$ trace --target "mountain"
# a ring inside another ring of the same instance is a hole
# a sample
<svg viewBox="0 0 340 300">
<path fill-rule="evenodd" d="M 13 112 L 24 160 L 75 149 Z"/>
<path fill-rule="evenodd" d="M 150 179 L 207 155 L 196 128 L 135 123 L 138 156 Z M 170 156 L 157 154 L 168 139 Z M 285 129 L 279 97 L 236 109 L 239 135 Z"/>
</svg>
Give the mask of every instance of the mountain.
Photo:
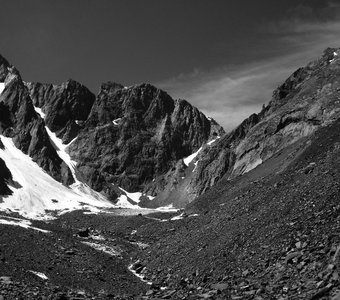
<svg viewBox="0 0 340 300">
<path fill-rule="evenodd" d="M 144 226 L 135 233 L 141 238 L 148 235 L 151 245 L 142 255 L 138 253 L 135 257 L 145 269 L 143 273 L 146 279 L 153 278 L 156 285 L 170 287 L 174 299 L 339 299 L 339 235 L 340 231 L 339 214 L 339 192 L 340 168 L 339 153 L 340 137 L 339 74 L 340 69 L 339 48 L 332 48 L 325 51 L 321 58 L 296 71 L 274 91 L 272 101 L 258 114 L 252 115 L 233 131 L 217 140 L 210 148 L 201 151 L 192 162 L 198 162 L 194 173 L 207 175 L 214 167 L 225 163 L 226 167 L 224 174 L 213 187 L 186 206 L 185 210 L 178 218 L 168 222 L 158 222 L 157 226 Z M 161 298 L 168 294 L 153 289 L 152 297 Z"/>
<path fill-rule="evenodd" d="M 0 230 L 0 294 L 14 298 L 97 299 L 327 299 L 339 300 L 340 237 L 339 204 L 340 160 L 340 48 L 328 48 L 320 58 L 297 70 L 275 90 L 268 104 L 257 114 L 253 114 L 231 132 L 225 134 L 222 128 L 184 100 L 174 100 L 165 92 L 149 84 L 143 84 L 127 87 L 113 82 L 103 83 L 97 97 L 81 84 L 71 80 L 59 85 L 23 82 L 18 71 L 0 56 L 0 210 L 0 226 L 6 230 Z M 184 207 L 180 212 L 165 212 L 141 208 L 171 206 Z"/>
<path fill-rule="evenodd" d="M 283 149 L 303 138 L 307 138 L 319 129 L 332 123 L 339 118 L 339 92 L 340 88 L 338 80 L 339 72 L 339 50 L 335 48 L 328 48 L 321 58 L 296 71 L 280 86 L 273 92 L 273 96 L 268 105 L 264 107 L 260 113 L 252 115 L 241 123 L 238 127 L 231 132 L 224 135 L 210 146 L 202 149 L 192 161 L 187 169 L 182 165 L 178 165 L 176 171 L 169 176 L 178 182 L 176 188 L 169 187 L 166 194 L 162 199 L 162 194 L 152 203 L 156 206 L 167 203 L 172 198 L 176 199 L 179 207 L 184 206 L 206 192 L 220 180 L 224 177 L 231 179 L 248 172 L 272 157 Z"/>
<path fill-rule="evenodd" d="M 0 55 L 0 80 L 3 84 L 4 88 L 0 96 L 0 134 L 6 137 L 12 138 L 15 146 L 24 153 L 29 155 L 40 167 L 55 179 L 67 185 L 72 183 L 73 179 L 70 171 L 67 165 L 61 160 L 53 146 L 45 129 L 44 121 L 36 113 L 31 99 L 18 71 L 12 66 Z"/>
<path fill-rule="evenodd" d="M 5 138 L 12 138 L 14 145 L 54 179 L 90 201 L 101 199 L 103 205 L 108 200 L 116 207 L 138 207 L 138 202 L 142 199 L 153 199 L 157 194 L 146 187 L 174 168 L 179 161 L 195 152 L 204 144 L 215 139 L 224 133 L 221 126 L 184 100 L 174 100 L 165 92 L 149 84 L 141 84 L 129 87 L 112 82 L 103 83 L 97 96 L 93 94 L 83 85 L 73 80 L 58 85 L 39 83 L 23 82 L 18 71 L 1 56 L 1 78 L 3 90 L 0 97 L 0 133 L 10 149 L 11 145 Z M 18 169 L 14 177 L 18 177 L 18 173 L 26 173 L 22 166 L 15 165 L 13 156 L 7 155 L 3 165 L 4 171 L 2 182 L 3 194 L 10 194 L 15 187 L 6 188 L 5 182 L 9 182 L 12 170 L 6 168 L 6 163 Z M 24 195 L 14 195 L 10 197 L 22 199 L 15 205 L 16 209 L 23 209 L 20 203 L 28 199 L 30 193 L 37 195 L 36 190 L 30 190 L 32 179 L 28 175 L 20 180 L 26 183 L 27 190 Z M 39 215 L 45 210 L 57 205 L 50 206 L 47 199 L 40 199 Z M 37 184 L 48 181 L 37 169 Z M 157 189 L 161 191 L 164 187 L 160 185 Z M 68 194 L 66 190 L 57 194 Z M 51 186 L 50 190 L 56 190 L 50 182 Z M 21 157 L 29 164 L 27 158 Z M 60 204 L 62 200 L 54 199 Z M 66 204 L 57 207 L 66 207 Z"/>
</svg>

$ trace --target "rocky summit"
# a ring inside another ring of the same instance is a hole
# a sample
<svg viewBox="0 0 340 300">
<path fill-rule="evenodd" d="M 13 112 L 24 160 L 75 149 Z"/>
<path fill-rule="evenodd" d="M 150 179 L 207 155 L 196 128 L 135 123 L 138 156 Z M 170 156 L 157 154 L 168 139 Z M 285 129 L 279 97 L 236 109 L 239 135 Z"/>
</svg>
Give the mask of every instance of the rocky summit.
<svg viewBox="0 0 340 300">
<path fill-rule="evenodd" d="M 114 82 L 102 83 L 97 96 L 80 83 L 70 79 L 60 85 L 24 82 L 18 70 L 0 55 L 0 299 L 290 299 L 340 299 L 340 224 L 339 219 L 340 145 L 340 48 L 327 48 L 320 58 L 298 69 L 275 90 L 272 97 L 259 113 L 252 114 L 231 132 L 225 133 L 220 125 L 185 100 L 176 99 L 151 84 L 140 84 L 127 87 Z"/>
</svg>

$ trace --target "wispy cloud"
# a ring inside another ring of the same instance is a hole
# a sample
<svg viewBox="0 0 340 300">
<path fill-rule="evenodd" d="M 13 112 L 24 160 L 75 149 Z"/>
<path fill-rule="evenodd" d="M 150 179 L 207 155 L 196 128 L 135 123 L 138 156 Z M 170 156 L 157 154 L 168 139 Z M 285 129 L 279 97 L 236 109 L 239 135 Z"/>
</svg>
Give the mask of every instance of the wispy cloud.
<svg viewBox="0 0 340 300">
<path fill-rule="evenodd" d="M 226 130 L 230 130 L 236 126 L 245 118 L 254 112 L 258 112 L 263 104 L 268 103 L 275 88 L 280 84 L 295 70 L 321 55 L 322 51 L 328 47 L 340 47 L 340 23 L 339 19 L 340 13 L 340 4 L 329 2 L 320 9 L 316 10 L 310 7 L 296 7 L 286 19 L 270 24 L 262 24 L 258 29 L 262 35 L 265 30 L 268 40 L 267 48 L 262 50 L 268 53 L 266 57 L 260 60 L 248 61 L 241 65 L 235 66 L 224 66 L 210 71 L 197 69 L 188 74 L 181 74 L 174 78 L 158 83 L 160 87 L 166 90 L 176 98 L 185 98 L 208 115 L 216 119 Z"/>
</svg>

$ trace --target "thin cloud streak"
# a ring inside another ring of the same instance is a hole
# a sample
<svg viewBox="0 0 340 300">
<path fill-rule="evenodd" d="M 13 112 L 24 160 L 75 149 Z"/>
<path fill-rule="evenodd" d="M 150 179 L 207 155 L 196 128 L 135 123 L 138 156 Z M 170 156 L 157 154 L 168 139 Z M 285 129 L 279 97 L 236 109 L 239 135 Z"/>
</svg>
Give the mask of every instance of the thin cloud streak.
<svg viewBox="0 0 340 300">
<path fill-rule="evenodd" d="M 333 21 L 329 20 L 316 22 L 296 18 L 270 26 L 268 30 L 273 36 L 271 42 L 275 49 L 266 59 L 237 66 L 227 66 L 209 71 L 203 71 L 196 68 L 191 74 L 184 74 L 156 84 L 166 90 L 175 98 L 185 98 L 209 116 L 214 118 L 228 131 L 232 129 L 252 113 L 259 112 L 263 104 L 267 104 L 270 100 L 274 89 L 285 81 L 287 77 L 298 68 L 305 65 L 310 61 L 320 56 L 326 47 L 340 47 L 340 21 Z M 278 54 L 277 48 L 281 49 Z"/>
</svg>

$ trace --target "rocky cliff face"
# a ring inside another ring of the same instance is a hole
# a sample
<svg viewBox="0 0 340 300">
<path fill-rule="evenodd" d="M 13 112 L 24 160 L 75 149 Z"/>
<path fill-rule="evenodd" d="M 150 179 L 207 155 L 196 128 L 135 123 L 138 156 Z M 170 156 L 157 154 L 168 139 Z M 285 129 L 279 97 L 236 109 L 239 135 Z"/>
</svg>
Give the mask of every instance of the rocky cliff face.
<svg viewBox="0 0 340 300">
<path fill-rule="evenodd" d="M 145 205 L 155 205 L 166 204 L 168 199 L 176 199 L 178 205 L 183 206 L 204 193 L 223 177 L 231 179 L 248 172 L 283 149 L 305 137 L 309 136 L 321 127 L 329 125 L 340 117 L 340 50 L 328 48 L 321 58 L 296 71 L 280 86 L 274 92 L 270 103 L 258 114 L 254 114 L 244 121 L 236 129 L 222 137 L 213 144 L 201 150 L 188 168 L 178 165 L 175 171 L 166 175 L 167 188 L 165 192 L 159 191 L 159 196 L 153 203 L 145 201 Z M 169 181 L 177 183 L 170 185 Z"/>
<path fill-rule="evenodd" d="M 47 127 L 65 144 L 69 144 L 67 150 L 71 157 L 77 164 L 75 172 L 77 179 L 84 182 L 94 189 L 108 196 L 113 202 L 122 192 L 118 186 L 130 192 L 147 192 L 155 195 L 164 188 L 164 184 L 160 184 L 156 190 L 151 191 L 147 186 L 153 182 L 162 182 L 157 179 L 176 166 L 177 162 L 196 151 L 205 143 L 223 134 L 223 129 L 213 120 L 207 118 L 197 109 L 184 100 L 174 100 L 165 92 L 149 84 L 144 84 L 128 87 L 112 82 L 103 83 L 96 98 L 86 87 L 70 79 L 64 84 L 58 85 L 35 83 L 25 83 L 35 107 L 40 109 Z"/>
<path fill-rule="evenodd" d="M 193 107 L 185 100 L 173 100 L 167 93 L 148 84 L 142 84 L 127 88 L 115 83 L 109 82 L 102 85 L 99 93 L 87 120 L 75 141 L 70 146 L 70 155 L 78 162 L 77 169 L 79 176 L 96 190 L 105 192 L 108 196 L 115 197 L 116 191 L 112 184 L 117 185 L 131 192 L 142 191 L 147 184 L 166 172 L 175 165 L 177 161 L 195 151 L 204 143 L 224 131 L 215 123 L 210 122 L 198 109 Z"/>
<path fill-rule="evenodd" d="M 4 58 L 0 56 L 0 81 L 4 85 L 4 89 L 0 95 L 0 134 L 12 138 L 16 147 L 29 156 L 44 170 L 57 180 L 65 184 L 71 184 L 73 181 L 70 171 L 67 166 L 60 158 L 50 141 L 46 131 L 44 122 L 36 113 L 28 91 L 24 84 L 18 71 L 5 60 Z"/>
<path fill-rule="evenodd" d="M 296 71 L 280 86 L 274 92 L 270 103 L 258 114 L 253 114 L 230 133 L 224 134 L 223 129 L 213 120 L 207 118 L 197 109 L 184 100 L 174 100 L 165 92 L 149 84 L 142 84 L 128 87 L 112 82 L 102 84 L 97 98 L 84 86 L 72 80 L 60 85 L 29 83 L 24 84 L 17 70 L 1 57 L 0 78 L 5 84 L 5 88 L 0 97 L 0 133 L 14 139 L 15 145 L 25 153 L 29 154 L 41 167 L 58 180 L 66 184 L 71 184 L 73 179 L 67 166 L 58 156 L 45 129 L 45 125 L 68 145 L 69 156 L 77 163 L 75 171 L 77 179 L 86 183 L 95 190 L 103 193 L 114 201 L 121 193 L 119 187 L 131 192 L 140 192 L 157 198 L 151 201 L 145 196 L 139 205 L 155 207 L 172 204 L 179 207 L 183 207 L 207 191 L 223 177 L 231 179 L 248 172 L 286 147 L 305 137 L 309 136 L 319 128 L 330 124 L 339 117 L 340 85 L 339 81 L 340 69 L 340 49 L 327 49 L 321 58 Z M 38 108 L 45 114 L 43 119 L 35 113 Z"/>
<path fill-rule="evenodd" d="M 1 158 L 0 161 L 0 195 L 9 195 L 11 194 L 11 190 L 9 189 L 7 185 L 12 179 L 12 175 L 5 163 Z M 0 140 L 0 149 L 4 149 L 4 146 Z"/>
<path fill-rule="evenodd" d="M 95 95 L 90 92 L 86 87 L 73 80 L 69 80 L 66 82 L 58 85 L 35 83 L 28 83 L 26 84 L 29 90 L 34 106 L 40 108 L 45 115 L 45 120 L 46 124 L 50 130 L 56 133 L 57 137 L 61 138 L 63 142 L 67 144 L 76 137 L 81 127 L 81 124 L 87 119 L 95 99 Z"/>
</svg>

